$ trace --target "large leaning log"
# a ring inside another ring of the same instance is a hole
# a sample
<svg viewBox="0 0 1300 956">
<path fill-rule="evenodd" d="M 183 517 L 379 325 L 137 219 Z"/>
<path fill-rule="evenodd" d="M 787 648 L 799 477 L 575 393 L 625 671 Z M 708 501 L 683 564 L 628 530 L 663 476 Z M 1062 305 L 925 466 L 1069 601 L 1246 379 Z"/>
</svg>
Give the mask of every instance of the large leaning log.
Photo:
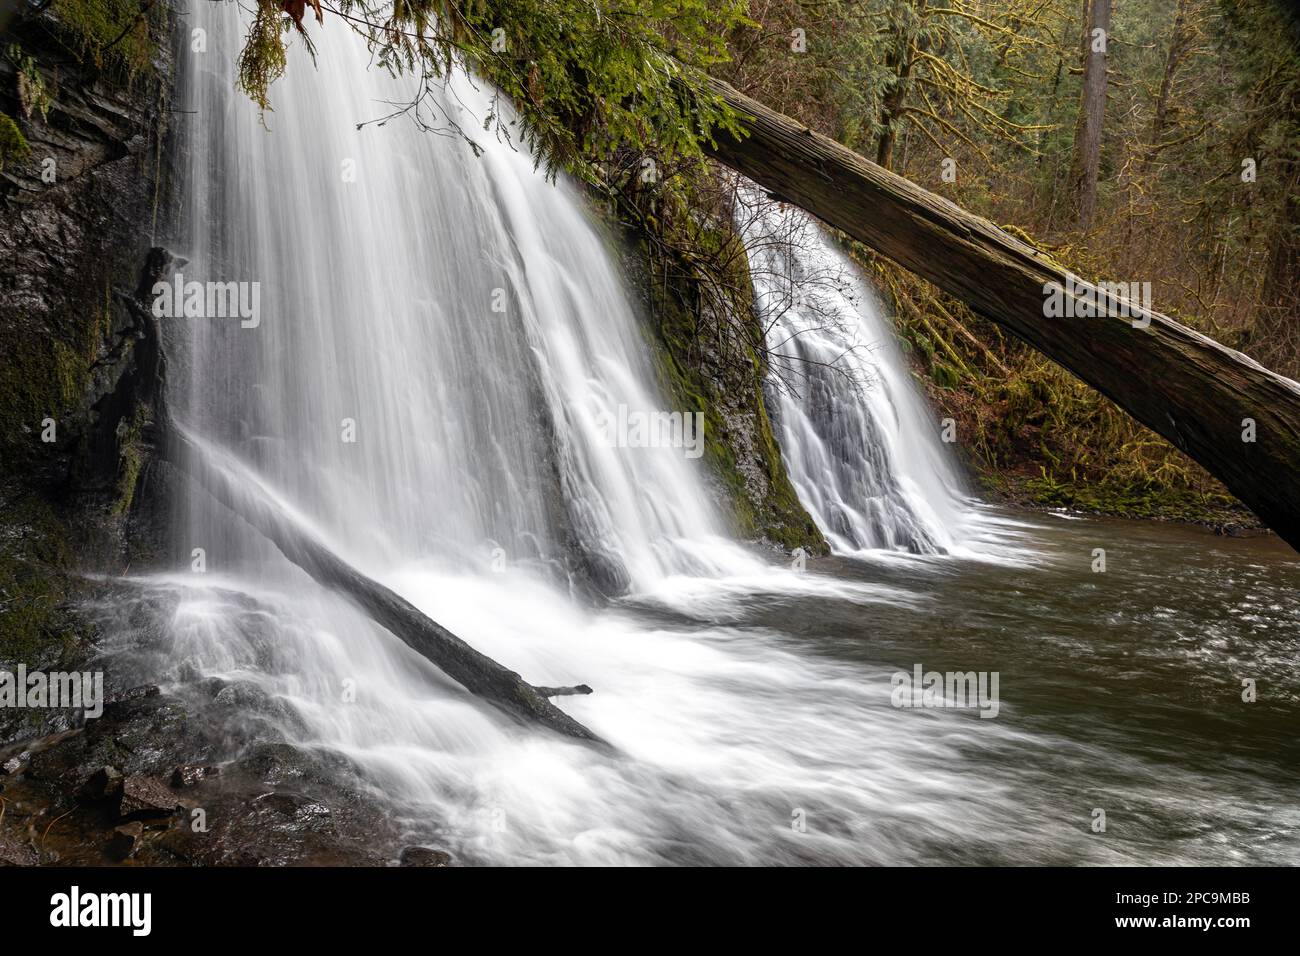
<svg viewBox="0 0 1300 956">
<path fill-rule="evenodd" d="M 546 699 L 552 694 L 575 692 L 567 688 L 534 688 L 519 675 L 481 653 L 437 623 L 399 595 L 351 566 L 299 525 L 270 495 L 248 490 L 245 482 L 237 482 L 214 450 L 198 448 L 196 440 L 172 423 L 167 424 L 161 439 L 168 460 L 189 475 L 212 496 L 263 534 L 290 560 L 323 586 L 347 596 L 374 620 L 469 691 L 522 722 L 539 723 L 570 737 L 601 743 L 600 738 Z"/>
<path fill-rule="evenodd" d="M 144 341 L 145 354 L 151 357 L 148 391 L 158 405 L 149 440 L 164 458 L 273 543 L 286 557 L 324 587 L 343 593 L 379 624 L 472 693 L 521 722 L 538 723 L 564 735 L 605 745 L 604 741 L 553 704 L 547 697 L 592 691 L 585 684 L 572 688 L 535 688 L 516 673 L 484 655 L 434 621 L 401 596 L 351 566 L 315 536 L 248 469 L 220 449 L 206 447 L 172 420 L 163 398 L 167 367 L 158 320 L 152 313 L 154 284 L 185 262 L 159 246 L 149 251 L 134 292 L 118 291 L 118 298 L 135 317 L 137 335 Z"/>
<path fill-rule="evenodd" d="M 1044 303 L 1052 286 L 1086 307 L 1096 287 L 1074 291 L 1076 280 L 1044 254 L 986 221 L 886 170 L 716 80 L 716 89 L 739 114 L 746 136 L 738 139 L 722 133 L 708 151 L 719 161 L 754 180 L 776 198 L 795 204 L 929 281 L 1066 368 L 1200 463 L 1294 548 L 1300 551 L 1300 385 L 1160 314 L 1139 308 L 1096 318 L 1048 318 Z"/>
</svg>

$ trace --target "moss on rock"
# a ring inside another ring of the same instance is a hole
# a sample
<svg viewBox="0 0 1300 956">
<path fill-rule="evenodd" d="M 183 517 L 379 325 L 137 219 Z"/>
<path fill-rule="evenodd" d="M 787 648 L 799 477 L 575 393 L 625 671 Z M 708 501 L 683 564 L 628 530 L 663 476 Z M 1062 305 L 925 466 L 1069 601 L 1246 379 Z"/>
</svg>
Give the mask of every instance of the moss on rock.
<svg viewBox="0 0 1300 956">
<path fill-rule="evenodd" d="M 663 389 L 683 411 L 704 413 L 704 463 L 729 504 L 735 532 L 745 538 L 763 538 L 788 550 L 801 547 L 821 555 L 829 550 L 822 535 L 800 502 L 790 481 L 768 416 L 763 388 L 767 368 L 755 342 L 761 342 L 762 328 L 753 310 L 753 296 L 747 256 L 740 238 L 720 221 L 711 227 L 695 222 L 691 246 L 703 257 L 728 264 L 730 274 L 724 281 L 708 284 L 716 300 L 709 301 L 693 262 L 677 261 L 670 282 L 650 281 L 648 289 L 658 341 L 652 343 Z M 655 261 L 645 240 L 638 244 L 647 262 Z M 726 310 L 727 321 L 719 321 L 716 310 Z M 739 326 L 746 334 L 734 334 Z"/>
<path fill-rule="evenodd" d="M 133 417 L 129 420 L 124 419 L 118 425 L 119 453 L 118 471 L 113 502 L 110 508 L 110 514 L 117 518 L 126 515 L 130 510 L 147 453 L 143 443 L 143 431 L 150 418 L 149 410 L 142 404 L 136 406 Z"/>
<path fill-rule="evenodd" d="M 83 341 L 75 346 L 35 328 L 17 328 L 0 323 L 0 351 L 6 358 L 0 365 L 0 390 L 6 397 L 0 409 L 0 472 L 18 466 L 41 439 L 42 422 L 51 417 L 59 428 L 67 427 L 63 414 L 81 402 L 90 383 L 92 365 L 95 357 L 92 331 L 88 323 Z"/>
<path fill-rule="evenodd" d="M 4 112 L 0 112 L 0 170 L 4 169 L 7 164 L 24 161 L 30 154 L 30 146 L 14 119 Z"/>
<path fill-rule="evenodd" d="M 0 92 L 0 151 L 7 161 L 34 142 L 57 164 L 58 180 L 49 183 L 30 164 L 5 170 L 6 190 L 0 209 L 0 383 L 0 662 L 45 666 L 73 661 L 85 653 L 90 628 L 77 606 L 90 588 L 83 571 L 122 568 L 129 560 L 127 517 L 138 513 L 135 491 L 149 455 L 142 436 L 152 372 L 131 318 L 112 291 L 135 288 L 151 222 L 164 123 L 158 108 L 170 83 L 170 60 L 160 41 L 166 37 L 167 4 L 142 5 L 136 0 L 55 0 L 51 6 L 15 22 L 6 38 L 3 54 L 18 70 L 18 81 Z"/>
<path fill-rule="evenodd" d="M 120 71 L 130 78 L 147 69 L 155 49 L 150 28 L 158 17 L 152 5 L 144 7 L 136 0 L 54 0 L 54 11 L 58 19 L 76 38 L 81 56 L 98 68 Z"/>
<path fill-rule="evenodd" d="M 29 666 L 46 665 L 64 658 L 88 638 L 88 627 L 71 613 L 67 604 L 78 594 L 77 580 L 69 573 L 73 560 L 69 530 L 61 521 L 52 507 L 35 494 L 8 491 L 0 493 L 6 520 L 0 528 L 0 661 L 8 663 L 24 662 Z"/>
</svg>

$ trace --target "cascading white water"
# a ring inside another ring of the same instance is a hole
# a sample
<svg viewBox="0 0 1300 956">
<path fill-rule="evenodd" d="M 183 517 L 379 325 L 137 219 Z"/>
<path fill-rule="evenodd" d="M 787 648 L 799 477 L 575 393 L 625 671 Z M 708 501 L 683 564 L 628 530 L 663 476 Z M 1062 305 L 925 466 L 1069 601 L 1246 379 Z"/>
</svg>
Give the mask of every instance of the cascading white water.
<svg viewBox="0 0 1300 956">
<path fill-rule="evenodd" d="M 799 497 L 837 554 L 884 548 L 924 554 L 949 551 L 961 538 L 969 507 L 951 461 L 939 442 L 940 426 L 916 388 L 879 302 L 848 259 L 803 211 L 768 200 L 750 183 L 737 189 L 736 218 L 749 255 L 758 313 L 763 317 L 772 358 L 772 414 L 786 466 Z"/>
<path fill-rule="evenodd" d="M 295 44 L 264 130 L 255 107 L 235 90 L 232 63 L 243 35 L 234 4 L 198 4 L 186 26 L 208 30 L 208 53 L 185 56 L 182 254 L 185 280 L 260 283 L 260 322 L 249 329 L 235 319 L 168 320 L 172 406 L 186 430 L 228 476 L 476 647 L 538 685 L 592 684 L 597 693 L 561 704 L 615 747 L 614 756 L 511 722 L 473 698 L 341 597 L 315 584 L 232 512 L 196 492 L 176 531 L 185 564 L 202 548 L 207 571 L 142 578 L 140 586 L 178 598 L 148 677 L 174 688 L 218 678 L 261 726 L 301 747 L 342 755 L 413 840 L 438 842 L 469 862 L 898 861 L 916 828 L 909 805 L 945 800 L 950 747 L 920 722 L 898 723 L 885 671 L 807 653 L 768 626 L 739 625 L 751 594 L 781 592 L 810 601 L 921 607 L 927 595 L 774 569 L 726 540 L 693 462 L 678 448 L 610 448 L 599 417 L 664 405 L 612 259 L 568 186 L 547 184 L 529 157 L 478 131 L 486 97 L 462 77 L 440 103 L 483 147 L 477 158 L 460 138 L 421 131 L 404 119 L 356 129 L 411 96 L 410 85 L 372 69 L 364 45 L 335 19 L 318 32 L 315 66 Z M 981 832 L 998 807 L 961 805 L 919 831 L 941 847 L 951 834 Z M 653 593 L 656 605 L 589 606 L 582 594 Z M 792 809 L 812 807 L 821 824 L 807 834 L 790 829 Z M 120 653 L 141 656 L 128 627 Z"/>
<path fill-rule="evenodd" d="M 460 138 L 425 133 L 405 118 L 359 132 L 356 123 L 389 113 L 392 102 L 413 99 L 415 84 L 381 76 L 342 20 L 322 31 L 315 67 L 297 43 L 266 131 L 254 107 L 234 94 L 234 50 L 242 36 L 236 10 L 223 6 L 206 15 L 214 52 L 191 56 L 188 194 L 187 279 L 260 283 L 261 325 L 207 322 L 195 326 L 181 416 L 194 431 L 229 447 L 332 535 L 349 559 L 369 568 L 422 558 L 487 567 L 490 560 L 560 562 L 606 592 L 644 584 L 669 571 L 716 570 L 698 546 L 719 531 L 689 460 L 677 454 L 621 454 L 607 442 L 600 416 L 661 407 L 631 311 L 606 251 L 567 188 L 549 188 L 533 170 L 533 160 L 480 130 L 488 96 L 462 78 L 435 105 L 477 137 L 484 152 L 478 160 Z M 194 515 L 190 534 L 206 542 L 210 559 L 230 565 L 248 552 L 244 533 L 228 534 L 204 512 Z"/>
</svg>

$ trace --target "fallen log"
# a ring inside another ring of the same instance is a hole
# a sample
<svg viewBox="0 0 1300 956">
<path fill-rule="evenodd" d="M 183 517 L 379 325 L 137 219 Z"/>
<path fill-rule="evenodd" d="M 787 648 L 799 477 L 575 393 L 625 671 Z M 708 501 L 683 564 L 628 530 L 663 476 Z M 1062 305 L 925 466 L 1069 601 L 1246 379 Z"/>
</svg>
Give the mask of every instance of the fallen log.
<svg viewBox="0 0 1300 956">
<path fill-rule="evenodd" d="M 974 311 L 1031 345 L 1093 387 L 1204 466 L 1292 547 L 1300 551 L 1300 385 L 1157 312 L 1111 299 L 1106 316 L 1093 318 L 1048 317 L 1045 303 L 1054 287 L 1083 306 L 1097 289 L 1079 282 L 1042 252 L 976 216 L 749 98 L 721 81 L 712 81 L 716 91 L 738 112 L 745 134 L 741 139 L 723 133 L 707 149 L 714 158 L 758 183 L 778 199 L 798 206 L 967 303 Z"/>
<path fill-rule="evenodd" d="M 218 501 L 258 530 L 290 560 L 326 588 L 344 594 L 379 624 L 468 690 L 521 722 L 539 723 L 570 737 L 604 744 L 599 737 L 550 702 L 549 696 L 559 693 L 591 693 L 591 688 L 534 688 L 519 675 L 486 656 L 431 619 L 404 598 L 351 566 L 298 522 L 270 493 L 248 481 L 234 482 L 231 471 L 238 463 L 224 463 L 215 449 L 206 449 L 173 422 L 168 422 L 160 439 L 166 459 L 186 473 Z"/>
<path fill-rule="evenodd" d="M 583 684 L 566 687 L 552 687 L 534 686 L 533 688 L 540 696 L 548 698 L 559 696 L 566 696 L 589 695 L 593 693 L 592 687 Z"/>
<path fill-rule="evenodd" d="M 548 697 L 565 693 L 592 693 L 587 684 L 571 688 L 534 688 L 517 674 L 482 654 L 431 619 L 404 598 L 352 567 L 294 517 L 288 505 L 280 502 L 243 465 L 217 448 L 205 448 L 172 419 L 164 400 L 167 366 L 158 320 L 152 313 L 154 283 L 185 262 L 162 247 L 153 247 L 147 255 L 136 290 L 117 294 L 135 318 L 136 332 L 144 341 L 147 355 L 152 356 L 147 390 L 157 407 L 147 435 L 159 455 L 186 474 L 215 499 L 265 536 L 290 560 L 321 585 L 345 594 L 375 621 L 468 690 L 518 720 L 542 724 L 561 734 L 607 746 L 599 737 L 550 702 Z M 242 481 L 236 482 L 232 476 L 243 470 Z"/>
</svg>

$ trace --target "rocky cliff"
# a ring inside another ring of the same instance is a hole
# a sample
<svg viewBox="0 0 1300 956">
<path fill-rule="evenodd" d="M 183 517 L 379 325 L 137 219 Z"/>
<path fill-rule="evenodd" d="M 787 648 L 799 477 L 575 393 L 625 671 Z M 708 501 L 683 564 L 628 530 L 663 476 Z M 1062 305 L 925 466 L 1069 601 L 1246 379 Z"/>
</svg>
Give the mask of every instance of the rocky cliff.
<svg viewBox="0 0 1300 956">
<path fill-rule="evenodd" d="M 156 337 L 131 304 L 167 187 L 163 152 L 172 68 L 161 14 L 142 13 L 140 4 L 58 0 L 25 6 L 0 39 L 0 371 L 0 662 L 47 666 L 77 653 L 86 629 L 68 609 L 86 586 L 85 571 L 119 574 L 153 548 L 157 496 L 141 492 L 150 477 L 149 445 L 159 392 L 161 358 Z"/>
</svg>

